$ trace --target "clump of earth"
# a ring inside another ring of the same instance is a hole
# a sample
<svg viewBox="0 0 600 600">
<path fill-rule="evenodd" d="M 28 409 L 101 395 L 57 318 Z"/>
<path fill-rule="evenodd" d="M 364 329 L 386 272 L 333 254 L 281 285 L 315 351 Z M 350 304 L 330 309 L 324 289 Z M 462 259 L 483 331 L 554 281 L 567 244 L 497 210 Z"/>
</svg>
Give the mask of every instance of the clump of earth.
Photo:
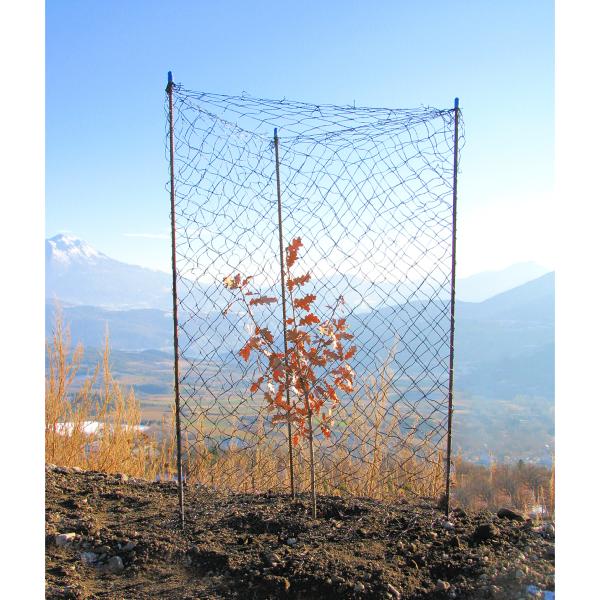
<svg viewBox="0 0 600 600">
<path fill-rule="evenodd" d="M 282 494 L 244 494 L 210 490 L 200 486 L 186 486 L 186 523 L 183 531 L 179 522 L 177 487 L 173 482 L 155 482 L 47 465 L 46 470 L 46 597 L 81 599 L 259 599 L 276 598 L 296 599 L 343 598 L 366 599 L 511 599 L 554 598 L 554 525 L 549 522 L 534 522 L 513 511 L 466 512 L 456 507 L 447 518 L 434 502 L 409 500 L 390 504 L 364 498 L 319 497 L 318 519 L 312 520 L 308 495 L 293 500 Z"/>
</svg>

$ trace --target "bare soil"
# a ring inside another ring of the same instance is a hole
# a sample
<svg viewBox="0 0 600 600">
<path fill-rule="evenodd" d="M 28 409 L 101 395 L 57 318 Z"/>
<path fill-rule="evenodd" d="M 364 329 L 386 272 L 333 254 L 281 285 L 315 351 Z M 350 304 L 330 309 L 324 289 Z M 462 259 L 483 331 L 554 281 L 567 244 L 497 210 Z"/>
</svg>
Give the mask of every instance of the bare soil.
<svg viewBox="0 0 600 600">
<path fill-rule="evenodd" d="M 448 522 L 433 502 L 409 501 L 388 504 L 364 498 L 319 497 L 319 518 L 311 520 L 309 499 L 303 496 L 295 501 L 281 494 L 246 494 L 218 492 L 198 486 L 186 486 L 186 529 L 179 526 L 177 491 L 175 483 L 133 480 L 123 476 L 46 466 L 46 598 L 91 599 L 194 599 L 339 598 L 466 599 L 543 597 L 529 585 L 541 590 L 554 590 L 554 539 L 552 526 L 500 517 L 490 512 L 468 513 L 455 508 Z M 58 535 L 72 533 L 65 542 Z"/>
</svg>

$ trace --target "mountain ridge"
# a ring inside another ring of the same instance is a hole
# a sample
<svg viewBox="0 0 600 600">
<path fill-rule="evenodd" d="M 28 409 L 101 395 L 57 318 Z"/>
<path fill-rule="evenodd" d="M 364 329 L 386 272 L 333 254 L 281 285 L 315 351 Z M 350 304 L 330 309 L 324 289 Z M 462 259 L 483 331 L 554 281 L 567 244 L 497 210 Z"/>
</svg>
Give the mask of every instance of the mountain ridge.
<svg viewBox="0 0 600 600">
<path fill-rule="evenodd" d="M 152 308 L 167 310 L 172 306 L 172 277 L 170 273 L 130 264 L 114 259 L 99 251 L 83 240 L 71 234 L 59 234 L 45 240 L 46 256 L 46 299 L 64 302 L 73 305 L 86 305 L 115 310 L 121 309 Z M 545 268 L 532 262 L 516 264 L 499 271 L 488 271 L 457 280 L 456 299 L 465 302 L 482 302 L 498 294 L 533 280 L 547 272 Z M 347 286 L 349 296 L 359 294 L 356 298 L 348 296 L 347 301 L 357 306 L 373 293 L 365 281 L 366 291 L 362 289 L 362 281 L 358 280 Z M 387 287 L 401 295 L 399 284 L 389 283 Z M 384 292 L 387 285 L 381 284 Z"/>
<path fill-rule="evenodd" d="M 169 274 L 121 262 L 109 257 L 75 236 L 62 234 L 46 239 L 45 245 L 46 259 L 46 280 L 45 291 L 46 299 L 77 305 L 88 305 L 102 308 L 121 309 L 150 308 L 167 309 L 172 305 L 171 278 Z"/>
</svg>

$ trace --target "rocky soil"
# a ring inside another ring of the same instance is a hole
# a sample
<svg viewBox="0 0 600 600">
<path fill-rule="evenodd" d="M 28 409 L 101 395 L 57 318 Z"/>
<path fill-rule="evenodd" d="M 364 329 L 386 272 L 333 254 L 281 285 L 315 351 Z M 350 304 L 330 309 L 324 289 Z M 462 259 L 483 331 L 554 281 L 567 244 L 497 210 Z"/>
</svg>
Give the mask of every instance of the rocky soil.
<svg viewBox="0 0 600 600">
<path fill-rule="evenodd" d="M 302 497 L 294 502 L 280 494 L 229 494 L 194 486 L 186 487 L 186 528 L 179 528 L 176 484 L 165 482 L 152 482 L 47 465 L 46 470 L 46 598 L 91 599 L 181 599 L 264 598 L 309 599 L 313 598 L 396 599 L 513 599 L 552 598 L 554 586 L 554 526 L 549 523 L 534 523 L 511 511 L 468 513 L 456 508 L 448 519 L 430 502 L 400 502 L 391 505 L 363 498 L 320 497 L 318 520 L 310 519 L 308 498 Z"/>
</svg>

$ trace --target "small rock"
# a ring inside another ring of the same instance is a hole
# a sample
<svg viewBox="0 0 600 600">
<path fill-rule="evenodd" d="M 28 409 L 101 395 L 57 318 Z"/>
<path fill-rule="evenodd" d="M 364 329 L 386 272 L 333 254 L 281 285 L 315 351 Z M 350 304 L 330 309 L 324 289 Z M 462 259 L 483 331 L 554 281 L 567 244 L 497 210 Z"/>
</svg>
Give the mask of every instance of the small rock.
<svg viewBox="0 0 600 600">
<path fill-rule="evenodd" d="M 79 467 L 72 467 L 71 470 L 72 472 L 77 473 L 82 473 L 83 471 L 83 469 Z"/>
<path fill-rule="evenodd" d="M 478 526 L 473 534 L 472 539 L 476 542 L 484 541 L 492 538 L 496 536 L 498 532 L 497 528 L 491 523 L 487 523 Z"/>
<path fill-rule="evenodd" d="M 357 531 L 358 534 L 364 537 L 368 536 L 367 535 L 367 533 L 366 529 L 362 528 L 359 528 Z"/>
<path fill-rule="evenodd" d="M 87 552 L 87 551 L 81 553 L 81 561 L 85 564 L 92 565 L 96 563 L 98 559 L 98 556 L 93 552 Z"/>
<path fill-rule="evenodd" d="M 133 541 L 129 541 L 122 547 L 122 551 L 127 552 L 131 551 L 132 550 L 137 546 L 137 542 Z"/>
<path fill-rule="evenodd" d="M 295 546 L 297 543 L 297 539 L 295 538 L 288 538 L 286 542 L 287 545 L 291 546 Z"/>
<path fill-rule="evenodd" d="M 67 546 L 75 542 L 76 537 L 77 533 L 71 532 L 69 533 L 59 534 L 55 536 L 55 544 L 60 547 Z"/>
<path fill-rule="evenodd" d="M 124 568 L 123 562 L 120 556 L 114 556 L 108 561 L 107 566 L 108 570 L 114 573 L 120 573 Z"/>
<path fill-rule="evenodd" d="M 518 579 L 525 577 L 526 573 L 521 569 L 516 569 L 514 572 L 514 577 Z"/>
<path fill-rule="evenodd" d="M 553 524 L 552 523 L 548 523 L 543 526 L 542 531 L 546 536 L 550 537 L 554 537 L 555 535 L 555 528 Z"/>
<path fill-rule="evenodd" d="M 497 515 L 499 518 L 503 518 L 516 521 L 524 522 L 525 518 L 523 514 L 508 508 L 502 508 L 498 510 Z"/>
<path fill-rule="evenodd" d="M 264 563 L 272 566 L 276 566 L 281 560 L 280 556 L 274 553 L 268 553 L 264 555 Z"/>
<path fill-rule="evenodd" d="M 436 590 L 440 591 L 444 591 L 444 592 L 449 590 L 451 586 L 448 582 L 442 580 L 438 580 L 436 584 Z"/>
<path fill-rule="evenodd" d="M 122 482 L 127 482 L 129 479 L 128 475 L 124 474 L 125 473 L 121 473 L 117 475 L 118 479 Z"/>
<path fill-rule="evenodd" d="M 393 597 L 399 599 L 401 596 L 400 591 L 392 585 L 388 583 L 386 587 L 387 592 Z"/>
<path fill-rule="evenodd" d="M 111 550 L 110 546 L 106 545 L 99 545 L 94 548 L 94 551 L 98 554 L 106 554 L 110 553 Z"/>
<path fill-rule="evenodd" d="M 354 586 L 354 590 L 359 593 L 365 591 L 366 588 L 362 582 L 356 582 L 356 583 Z"/>
<path fill-rule="evenodd" d="M 454 530 L 455 526 L 452 522 L 448 521 L 443 521 L 441 524 L 442 528 L 448 531 Z"/>
</svg>

